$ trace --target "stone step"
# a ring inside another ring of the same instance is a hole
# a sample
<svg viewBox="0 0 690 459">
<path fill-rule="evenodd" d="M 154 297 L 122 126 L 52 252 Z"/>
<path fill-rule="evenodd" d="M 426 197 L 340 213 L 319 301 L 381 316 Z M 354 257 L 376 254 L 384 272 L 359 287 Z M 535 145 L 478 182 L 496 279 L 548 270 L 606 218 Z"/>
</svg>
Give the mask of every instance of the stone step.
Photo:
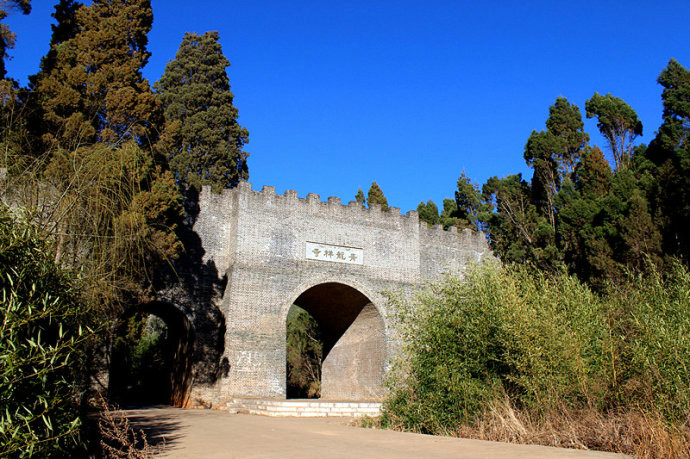
<svg viewBox="0 0 690 459">
<path fill-rule="evenodd" d="M 293 417 L 353 417 L 370 416 L 374 417 L 380 415 L 381 403 L 377 402 L 328 401 L 312 400 L 289 400 L 271 399 L 237 398 L 227 403 L 227 411 L 237 413 L 245 413 L 270 416 Z"/>
</svg>

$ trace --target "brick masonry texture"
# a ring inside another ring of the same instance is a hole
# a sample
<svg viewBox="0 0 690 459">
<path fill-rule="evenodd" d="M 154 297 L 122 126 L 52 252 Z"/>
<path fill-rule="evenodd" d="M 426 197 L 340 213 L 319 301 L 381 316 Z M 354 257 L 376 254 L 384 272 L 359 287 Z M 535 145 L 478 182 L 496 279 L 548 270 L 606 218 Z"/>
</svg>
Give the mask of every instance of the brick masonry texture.
<svg viewBox="0 0 690 459">
<path fill-rule="evenodd" d="M 324 203 L 316 193 L 300 199 L 295 191 L 286 191 L 284 195 L 277 195 L 273 187 L 266 186 L 260 191 L 252 190 L 250 183 L 242 182 L 238 187 L 215 195 L 205 188 L 198 197 L 199 211 L 192 228 L 201 240 L 203 266 L 215 266 L 218 277 L 227 282 L 210 301 L 225 318 L 224 344 L 217 377 L 211 382 L 192 382 L 191 405 L 220 406 L 237 397 L 267 397 L 284 398 L 286 393 L 286 318 L 292 303 L 304 307 L 320 322 L 326 324 L 323 397 L 343 400 L 378 399 L 383 395 L 383 378 L 397 347 L 391 315 L 384 291 L 400 291 L 408 295 L 425 281 L 438 279 L 446 272 L 461 273 L 470 264 L 491 256 L 484 234 L 470 231 L 444 231 L 442 227 L 428 228 L 415 211 L 402 215 L 397 207 L 383 213 L 378 205 L 366 210 L 355 201 L 343 206 L 338 198 L 331 197 Z M 306 258 L 307 242 L 340 248 L 361 249 L 363 264 L 338 263 Z"/>
</svg>

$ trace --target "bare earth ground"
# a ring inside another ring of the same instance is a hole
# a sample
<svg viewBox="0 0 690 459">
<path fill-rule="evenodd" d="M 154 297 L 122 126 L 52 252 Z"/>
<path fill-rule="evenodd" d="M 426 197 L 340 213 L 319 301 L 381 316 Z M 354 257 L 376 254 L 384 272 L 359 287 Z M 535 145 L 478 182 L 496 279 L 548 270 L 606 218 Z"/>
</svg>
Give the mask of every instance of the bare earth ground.
<svg viewBox="0 0 690 459">
<path fill-rule="evenodd" d="M 471 458 L 512 459 L 529 458 L 533 459 L 580 458 L 622 458 L 626 456 L 607 453 L 526 445 L 517 445 L 487 441 L 439 437 L 417 434 L 360 428 L 349 425 L 350 420 L 342 418 L 274 418 L 254 415 L 234 414 L 212 410 L 186 410 L 167 407 L 153 407 L 144 409 L 129 410 L 125 412 L 135 426 L 145 430 L 150 436 L 152 445 L 163 448 L 156 458 L 318 458 L 322 459 L 351 458 L 363 459 L 370 458 Z"/>
</svg>

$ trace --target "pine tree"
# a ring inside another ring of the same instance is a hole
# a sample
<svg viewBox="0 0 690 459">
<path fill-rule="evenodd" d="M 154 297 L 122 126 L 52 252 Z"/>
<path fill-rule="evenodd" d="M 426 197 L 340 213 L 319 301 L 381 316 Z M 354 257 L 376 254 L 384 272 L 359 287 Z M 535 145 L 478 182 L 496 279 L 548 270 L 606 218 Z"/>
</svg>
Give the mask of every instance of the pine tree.
<svg viewBox="0 0 690 459">
<path fill-rule="evenodd" d="M 559 196 L 558 229 L 559 241 L 564 255 L 564 260 L 570 272 L 576 274 L 582 280 L 598 286 L 602 286 L 606 279 L 615 277 L 621 271 L 614 258 L 612 240 L 615 236 L 615 220 L 611 212 L 617 217 L 622 205 L 612 193 L 612 182 L 614 177 L 608 162 L 599 148 L 588 148 L 583 154 L 580 162 L 576 168 L 573 178 L 574 189 L 570 192 Z"/>
<path fill-rule="evenodd" d="M 237 186 L 237 182 L 248 179 L 247 154 L 242 148 L 248 141 L 249 132 L 237 123 L 238 111 L 233 105 L 233 98 L 226 69 L 230 64 L 222 52 L 218 32 L 207 32 L 202 35 L 186 33 L 174 60 L 169 62 L 161 79 L 154 86 L 164 107 L 170 144 L 168 150 L 170 166 L 179 182 L 197 189 L 204 185 L 210 185 L 216 190 Z"/>
<path fill-rule="evenodd" d="M 95 295 L 109 296 L 101 303 L 113 305 L 126 296 L 143 295 L 159 271 L 180 253 L 181 247 L 175 231 L 181 217 L 181 197 L 164 158 L 155 154 L 155 144 L 164 114 L 141 71 L 148 58 L 146 35 L 151 27 L 153 17 L 149 0 L 94 0 L 90 6 L 81 6 L 71 1 L 61 1 L 54 16 L 60 21 L 55 28 L 50 52 L 42 62 L 42 69 L 34 80 L 33 102 L 40 110 L 40 122 L 32 129 L 44 132 L 43 144 L 47 166 L 40 169 L 38 193 L 53 194 L 42 197 L 53 205 L 60 220 L 52 224 L 59 233 L 56 259 L 68 265 L 81 266 L 102 284 L 94 289 Z"/>
<path fill-rule="evenodd" d="M 455 193 L 456 212 L 453 216 L 458 218 L 459 222 L 459 226 L 476 230 L 479 229 L 478 215 L 480 211 L 481 204 L 481 197 L 479 191 L 475 185 L 471 183 L 471 179 L 463 171 L 457 182 L 457 189 Z"/>
<path fill-rule="evenodd" d="M 368 192 L 367 199 L 367 205 L 371 208 L 372 204 L 379 204 L 384 212 L 388 211 L 388 204 L 387 200 L 378 184 L 374 181 L 371 186 Z"/>
<path fill-rule="evenodd" d="M 662 99 L 663 103 L 663 121 L 654 140 L 650 144 L 645 153 L 646 158 L 652 161 L 656 167 L 654 173 L 657 183 L 655 205 L 659 213 L 658 217 L 662 221 L 664 253 L 684 258 L 687 262 L 690 258 L 690 184 L 690 71 L 672 58 L 657 80 L 663 87 Z"/>
<path fill-rule="evenodd" d="M 596 92 L 585 104 L 587 118 L 596 117 L 598 121 L 597 125 L 601 133 L 607 141 L 614 158 L 616 170 L 621 169 L 629 166 L 631 160 L 634 140 L 642 134 L 642 124 L 634 110 L 625 102 L 621 99 L 608 94 L 604 97 Z"/>
<path fill-rule="evenodd" d="M 559 168 L 561 171 L 561 180 L 570 176 L 574 170 L 579 159 L 580 153 L 589 140 L 589 135 L 583 131 L 584 125 L 579 108 L 575 105 L 569 103 L 565 97 L 558 97 L 553 105 L 549 110 L 549 117 L 546 122 L 547 131 L 553 135 L 559 140 L 560 148 L 555 152 L 556 160 L 559 164 Z"/>
<path fill-rule="evenodd" d="M 571 104 L 564 97 L 559 97 L 550 108 L 545 131 L 533 131 L 528 140 L 524 152 L 524 159 L 534 170 L 530 191 L 532 203 L 536 206 L 537 216 L 533 223 L 535 227 L 530 237 L 532 246 L 532 254 L 542 268 L 559 269 L 563 255 L 557 239 L 558 227 L 558 200 L 564 200 L 560 190 L 565 185 L 569 190 L 572 186 L 571 178 L 584 147 L 589 140 L 589 136 L 583 130 L 584 125 L 579 108 Z"/>
<path fill-rule="evenodd" d="M 639 189 L 633 189 L 629 199 L 627 215 L 620 221 L 620 237 L 623 243 L 623 252 L 621 256 L 626 265 L 638 271 L 644 271 L 649 260 L 658 266 L 662 264 L 662 241 L 660 228 L 655 222 L 650 212 L 648 200 Z"/>
<path fill-rule="evenodd" d="M 546 122 L 547 131 L 533 131 L 529 138 L 525 147 L 524 157 L 528 165 L 534 169 L 532 184 L 532 190 L 534 201 L 542 216 L 546 218 L 555 232 L 555 197 L 558 192 L 563 181 L 570 177 L 579 159 L 582 149 L 590 138 L 583 130 L 584 124 L 578 107 L 569 103 L 564 97 L 558 97 L 549 111 L 549 117 Z"/>
<path fill-rule="evenodd" d="M 454 199 L 448 198 L 443 198 L 443 207 L 440 213 L 438 222 L 442 225 L 444 229 L 447 229 L 454 226 L 457 227 L 464 227 L 463 222 L 459 216 L 458 202 Z"/>
<path fill-rule="evenodd" d="M 26 144 L 22 150 L 33 157 L 39 157 L 46 151 L 46 145 L 43 141 L 43 137 L 51 127 L 44 120 L 44 107 L 40 101 L 40 93 L 37 89 L 41 81 L 49 74 L 55 70 L 59 45 L 67 41 L 75 38 L 79 31 L 79 27 L 76 20 L 76 11 L 83 5 L 73 0 L 60 0 L 51 16 L 55 19 L 56 24 L 51 25 L 52 31 L 49 51 L 41 60 L 39 73 L 29 76 L 29 95 L 25 104 L 25 111 L 26 123 L 29 133 L 24 140 Z"/>
<path fill-rule="evenodd" d="M 25 118 L 22 100 L 22 93 L 17 82 L 10 78 L 5 78 L 6 74 L 5 59 L 9 57 L 8 50 L 14 48 L 16 36 L 4 22 L 0 22 L 0 150 L 4 153 L 0 159 L 0 167 L 10 169 L 11 173 L 15 169 L 21 170 L 24 166 L 23 161 L 20 159 L 25 128 Z M 13 8 L 26 15 L 30 13 L 31 9 L 30 0 L 7 0 L 0 3 L 0 21 L 4 21 Z"/>
<path fill-rule="evenodd" d="M 488 232 L 492 250 L 504 261 L 523 263 L 527 261 L 538 262 L 535 251 L 537 223 L 538 218 L 536 206 L 532 203 L 530 185 L 519 174 L 508 176 L 502 179 L 492 177 L 482 186 L 482 197 L 487 206 L 491 205 L 496 210 L 493 212 L 489 210 L 485 213 L 485 224 Z"/>
<path fill-rule="evenodd" d="M 131 139 L 147 149 L 157 141 L 157 131 L 162 124 L 162 111 L 141 71 L 150 54 L 146 49 L 148 33 L 152 24 L 153 16 L 149 0 L 95 0 L 90 6 L 76 8 L 74 29 L 78 30 L 75 36 L 53 37 L 57 40 L 68 38 L 53 45 L 46 61 L 47 72 L 37 80 L 34 95 L 43 112 L 44 141 L 47 147 L 75 150 L 78 146 L 104 142 L 113 146 Z"/>
<path fill-rule="evenodd" d="M 366 203 L 364 194 L 361 188 L 358 188 L 358 190 L 355 196 L 355 198 L 356 202 L 357 202 L 363 206 L 365 206 L 365 202 Z"/>
</svg>

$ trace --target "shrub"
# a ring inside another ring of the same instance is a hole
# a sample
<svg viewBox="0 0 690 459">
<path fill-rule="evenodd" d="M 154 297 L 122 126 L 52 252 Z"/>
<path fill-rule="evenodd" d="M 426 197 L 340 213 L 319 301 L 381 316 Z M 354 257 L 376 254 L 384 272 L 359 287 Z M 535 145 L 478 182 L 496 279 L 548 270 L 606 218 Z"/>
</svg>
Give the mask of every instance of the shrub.
<svg viewBox="0 0 690 459">
<path fill-rule="evenodd" d="M 30 224 L 16 220 L 4 205 L 0 210 L 0 405 L 0 457 L 63 457 L 82 446 L 82 419 L 79 408 L 80 398 L 87 383 L 87 353 L 93 336 L 91 315 L 81 301 L 74 280 L 55 265 L 49 246 Z"/>
<path fill-rule="evenodd" d="M 522 267 L 487 264 L 471 270 L 462 280 L 451 276 L 428 286 L 409 302 L 402 296 L 392 296 L 405 346 L 391 378 L 391 393 L 384 406 L 383 425 L 436 434 L 483 432 L 479 437 L 534 441 L 539 438 L 574 446 L 612 448 L 621 442 L 586 434 L 598 431 L 597 425 L 622 426 L 623 437 L 648 438 L 648 433 L 660 427 L 671 443 L 684 449 L 690 405 L 690 275 L 679 263 L 666 278 L 653 270 L 645 276 L 631 277 L 628 281 L 605 294 L 594 294 L 587 286 L 564 274 L 551 276 Z M 633 439 L 629 446 L 621 446 L 625 452 L 637 452 Z M 503 428 L 514 433 L 495 432 Z"/>
</svg>

